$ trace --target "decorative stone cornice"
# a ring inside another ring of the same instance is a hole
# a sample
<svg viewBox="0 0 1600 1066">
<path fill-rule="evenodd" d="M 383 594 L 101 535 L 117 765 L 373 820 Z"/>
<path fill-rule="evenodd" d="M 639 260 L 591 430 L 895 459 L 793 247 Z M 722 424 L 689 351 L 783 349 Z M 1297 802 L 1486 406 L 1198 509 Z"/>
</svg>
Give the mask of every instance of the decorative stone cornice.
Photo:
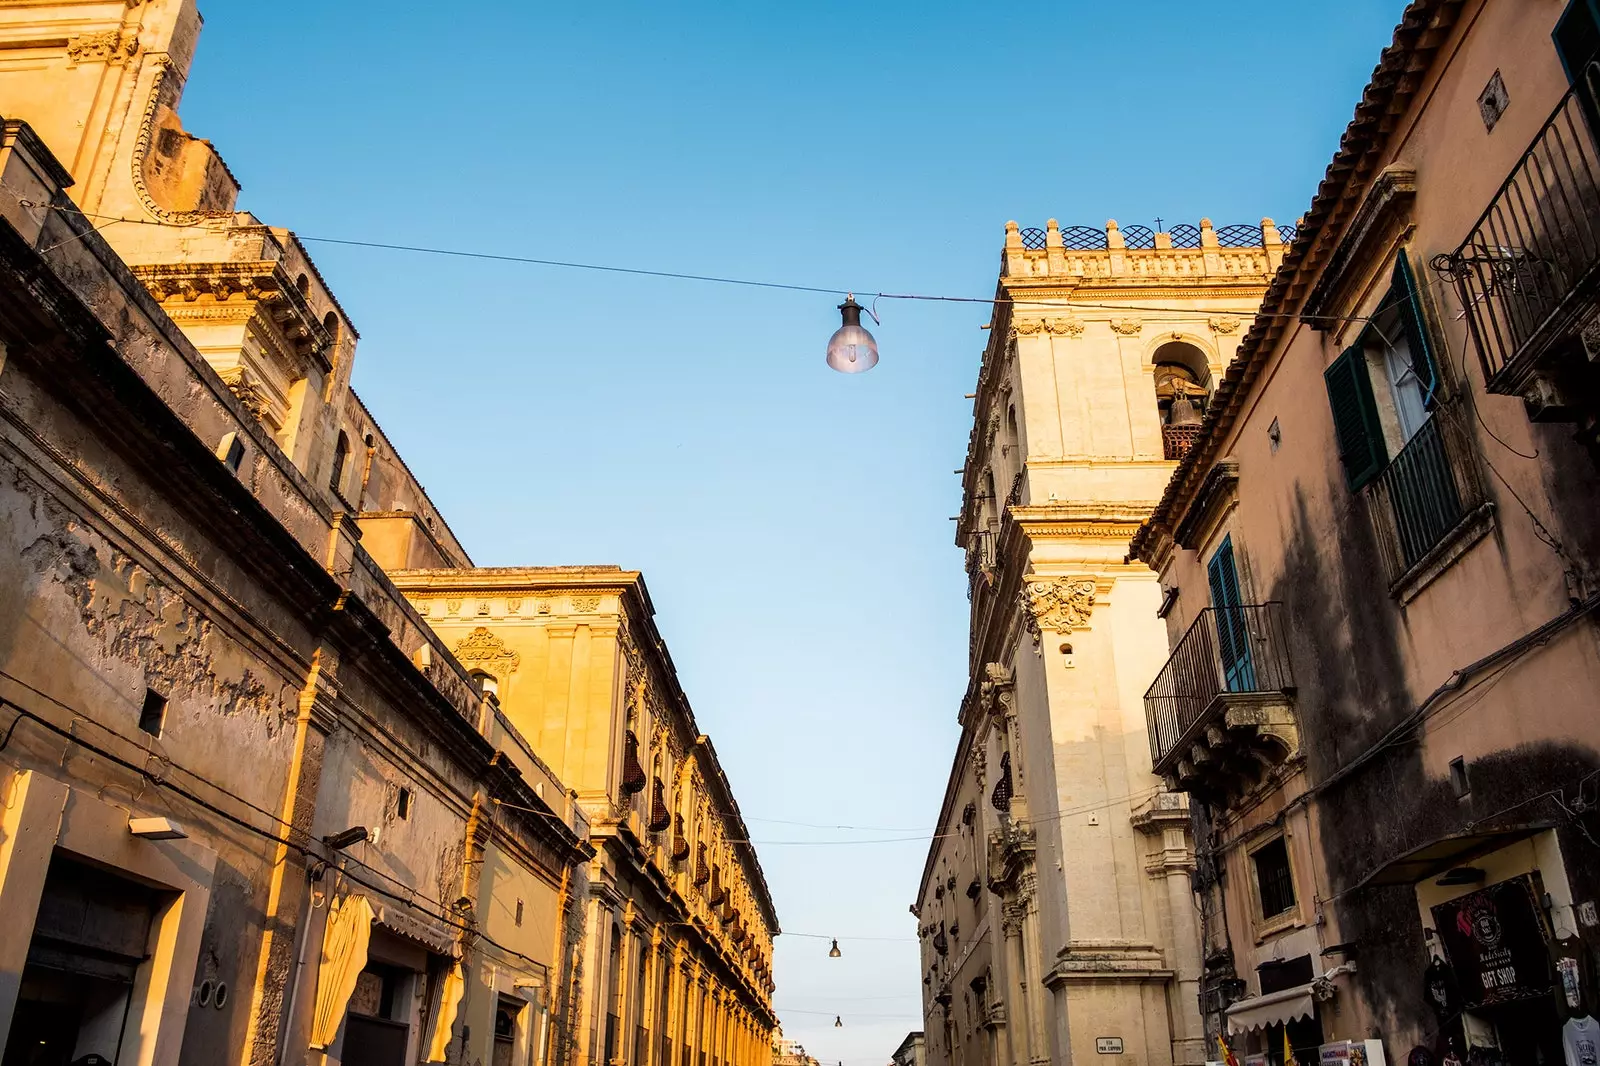
<svg viewBox="0 0 1600 1066">
<path fill-rule="evenodd" d="M 1024 612 L 1024 622 L 1035 643 L 1039 641 L 1042 631 L 1064 632 L 1089 628 L 1089 620 L 1095 603 L 1096 581 L 1093 577 L 1043 577 L 1037 574 L 1026 577 L 1021 596 Z"/>
</svg>

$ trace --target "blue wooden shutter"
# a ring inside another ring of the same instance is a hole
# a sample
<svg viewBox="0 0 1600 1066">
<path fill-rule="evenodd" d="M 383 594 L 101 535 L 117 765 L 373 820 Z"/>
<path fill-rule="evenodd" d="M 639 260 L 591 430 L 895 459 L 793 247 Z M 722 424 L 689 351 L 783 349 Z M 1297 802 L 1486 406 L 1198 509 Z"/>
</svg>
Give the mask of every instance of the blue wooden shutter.
<svg viewBox="0 0 1600 1066">
<path fill-rule="evenodd" d="M 1242 604 L 1234 553 L 1230 536 L 1225 538 L 1208 564 L 1208 580 L 1218 640 L 1218 650 L 1227 691 L 1254 691 L 1255 681 L 1244 608 Z"/>
<path fill-rule="evenodd" d="M 1327 369 L 1324 374 L 1332 412 L 1338 452 L 1350 488 L 1357 491 L 1384 469 L 1387 463 L 1387 454 L 1364 353 L 1359 343 L 1344 351 Z"/>
<path fill-rule="evenodd" d="M 1400 251 L 1396 260 L 1390 297 L 1401 300 L 1400 311 L 1406 334 L 1412 367 L 1423 390 L 1425 409 L 1432 410 L 1439 399 L 1440 377 L 1434 352 L 1423 314 L 1417 283 L 1405 252 Z"/>
</svg>

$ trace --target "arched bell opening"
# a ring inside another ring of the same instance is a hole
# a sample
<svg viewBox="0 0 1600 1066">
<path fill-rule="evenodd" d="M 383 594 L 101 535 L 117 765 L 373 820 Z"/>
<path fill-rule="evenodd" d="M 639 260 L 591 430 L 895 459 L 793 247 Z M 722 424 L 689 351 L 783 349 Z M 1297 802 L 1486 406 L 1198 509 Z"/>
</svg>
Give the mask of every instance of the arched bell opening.
<svg viewBox="0 0 1600 1066">
<path fill-rule="evenodd" d="M 1173 341 L 1162 345 L 1154 354 L 1154 385 L 1162 429 L 1164 459 L 1181 460 L 1198 438 L 1212 390 L 1211 375 L 1205 353 L 1192 343 Z"/>
</svg>

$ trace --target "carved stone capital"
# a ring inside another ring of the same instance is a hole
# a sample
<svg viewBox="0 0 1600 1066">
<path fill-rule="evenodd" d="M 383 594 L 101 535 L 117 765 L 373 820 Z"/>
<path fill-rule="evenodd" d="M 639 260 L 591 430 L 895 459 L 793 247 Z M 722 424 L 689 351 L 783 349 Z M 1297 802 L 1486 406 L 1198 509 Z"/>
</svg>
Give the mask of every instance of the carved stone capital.
<svg viewBox="0 0 1600 1066">
<path fill-rule="evenodd" d="M 1043 631 L 1065 632 L 1089 627 L 1090 616 L 1095 603 L 1096 581 L 1092 578 L 1083 577 L 1049 578 L 1031 574 L 1025 581 L 1021 594 L 1025 625 L 1037 644 Z"/>
<path fill-rule="evenodd" d="M 1000 663 L 990 662 L 983 667 L 983 679 L 980 683 L 979 692 L 980 707 L 988 714 L 1009 714 L 1013 708 L 1015 683 L 1012 671 Z"/>
<path fill-rule="evenodd" d="M 1137 336 L 1142 330 L 1142 320 L 1137 317 L 1123 317 L 1109 320 L 1109 324 L 1114 333 L 1124 336 Z"/>
<path fill-rule="evenodd" d="M 1085 327 L 1084 323 L 1073 315 L 1065 317 L 1046 319 L 1044 325 L 1045 331 L 1054 336 L 1080 337 L 1084 333 Z"/>
<path fill-rule="evenodd" d="M 1240 326 L 1240 319 L 1235 316 L 1219 316 L 1208 319 L 1210 327 L 1215 334 L 1222 335 L 1229 335 L 1237 332 Z"/>
</svg>

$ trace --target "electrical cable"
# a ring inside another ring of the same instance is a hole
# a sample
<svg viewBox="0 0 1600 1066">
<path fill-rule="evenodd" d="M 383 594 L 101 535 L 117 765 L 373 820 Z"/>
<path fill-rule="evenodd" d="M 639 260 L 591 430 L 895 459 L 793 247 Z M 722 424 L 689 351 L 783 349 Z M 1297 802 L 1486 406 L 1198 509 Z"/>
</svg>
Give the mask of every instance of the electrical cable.
<svg viewBox="0 0 1600 1066">
<path fill-rule="evenodd" d="M 1188 314 L 1204 317 L 1226 315 L 1247 318 L 1281 318 L 1303 321 L 1310 319 L 1331 323 L 1369 321 L 1371 316 L 1308 315 L 1288 312 L 1270 312 L 1085 301 L 1022 299 L 1000 296 L 985 297 L 875 291 L 868 287 L 825 286 L 632 267 L 389 242 L 292 233 L 301 242 L 510 263 L 726 285 L 841 296 L 857 293 L 877 299 L 1042 308 L 1114 310 Z M 102 215 L 71 207 L 23 200 L 20 204 L 76 214 L 89 219 L 108 219 L 112 222 L 193 229 L 207 228 L 204 223 L 176 224 L 155 220 Z"/>
<path fill-rule="evenodd" d="M 346 869 L 340 869 L 340 875 L 394 901 L 414 908 L 431 918 L 477 940 L 481 940 L 501 951 L 534 965 L 544 967 L 549 966 L 497 941 L 481 930 L 451 917 L 446 904 L 411 888 L 384 872 L 347 853 L 343 857 L 378 876 L 387 878 L 406 889 L 406 896 L 367 880 Z M 322 859 L 310 847 L 262 828 L 205 800 L 174 783 L 160 779 L 148 778 L 160 788 L 169 790 L 201 808 L 245 830 L 309 858 Z M 17 714 L 5 736 L 5 743 L 9 744 L 18 721 L 26 717 L 68 741 L 143 777 L 149 778 L 144 770 L 110 751 L 99 747 L 8 699 L 0 698 L 0 705 L 12 708 Z M 436 907 L 437 911 L 418 905 L 418 900 Z M 91 722 L 87 717 L 73 712 L 75 716 Z"/>
</svg>

